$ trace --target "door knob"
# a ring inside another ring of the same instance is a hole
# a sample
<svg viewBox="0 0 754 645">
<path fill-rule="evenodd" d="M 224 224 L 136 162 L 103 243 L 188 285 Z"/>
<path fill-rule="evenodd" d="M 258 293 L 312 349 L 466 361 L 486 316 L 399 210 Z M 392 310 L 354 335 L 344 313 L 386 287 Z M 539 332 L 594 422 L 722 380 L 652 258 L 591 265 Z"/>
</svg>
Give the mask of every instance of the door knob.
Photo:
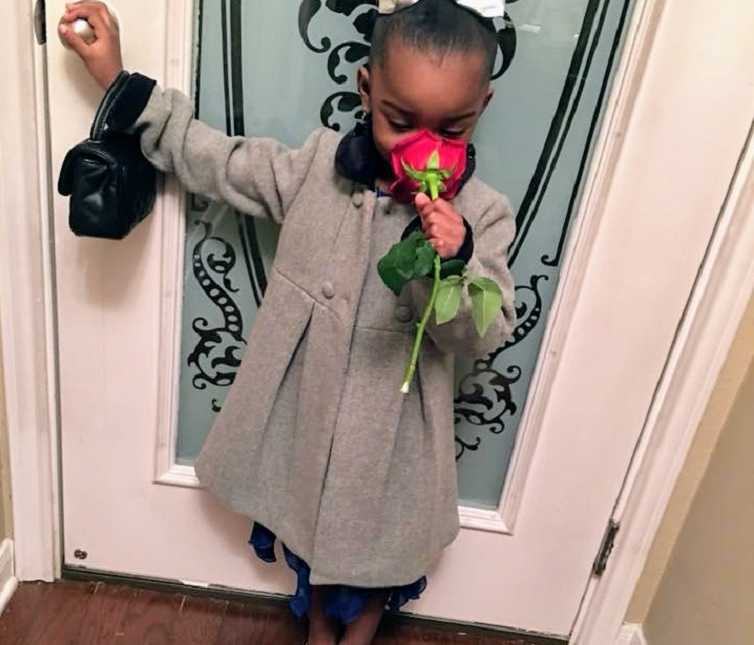
<svg viewBox="0 0 754 645">
<path fill-rule="evenodd" d="M 72 23 L 71 27 L 76 34 L 77 34 L 88 44 L 94 41 L 95 37 L 94 30 L 87 20 L 83 19 L 77 19 Z M 120 31 L 121 25 L 117 11 L 114 8 L 109 2 L 103 2 L 106 6 L 113 20 Z M 59 41 L 67 48 L 70 49 L 70 46 L 62 37 L 58 32 Z"/>
</svg>

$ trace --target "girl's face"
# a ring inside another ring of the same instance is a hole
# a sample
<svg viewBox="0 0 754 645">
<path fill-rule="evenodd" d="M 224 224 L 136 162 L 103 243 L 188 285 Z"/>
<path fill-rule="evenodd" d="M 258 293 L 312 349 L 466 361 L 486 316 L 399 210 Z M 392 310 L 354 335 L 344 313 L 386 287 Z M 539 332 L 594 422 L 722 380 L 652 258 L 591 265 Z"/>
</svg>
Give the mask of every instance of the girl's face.
<svg viewBox="0 0 754 645">
<path fill-rule="evenodd" d="M 445 138 L 469 141 L 478 121 L 493 95 L 483 54 L 475 52 L 463 53 L 450 53 L 442 57 L 412 48 L 396 39 L 391 45 L 389 53 L 370 70 L 362 67 L 358 75 L 358 87 L 364 110 L 371 113 L 375 143 L 383 159 L 389 160 L 391 150 L 398 141 L 414 132 L 426 128 Z"/>
</svg>

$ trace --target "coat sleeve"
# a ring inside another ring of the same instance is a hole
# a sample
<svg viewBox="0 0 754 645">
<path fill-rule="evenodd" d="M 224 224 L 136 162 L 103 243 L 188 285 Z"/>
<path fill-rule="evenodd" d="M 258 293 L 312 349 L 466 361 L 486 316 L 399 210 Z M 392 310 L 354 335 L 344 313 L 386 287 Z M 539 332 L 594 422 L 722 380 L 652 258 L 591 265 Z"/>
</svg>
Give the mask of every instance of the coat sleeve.
<svg viewBox="0 0 754 645">
<path fill-rule="evenodd" d="M 483 213 L 473 230 L 474 251 L 467 264 L 470 273 L 495 280 L 501 288 L 503 302 L 502 307 L 484 337 L 480 337 L 474 324 L 470 297 L 465 289 L 457 317 L 441 325 L 437 325 L 434 311 L 430 316 L 426 328 L 427 334 L 439 349 L 445 352 L 477 358 L 485 356 L 494 351 L 512 337 L 516 322 L 514 279 L 508 265 L 508 250 L 516 231 L 515 219 L 509 201 L 499 194 L 492 205 Z M 422 315 L 432 292 L 432 278 L 409 281 L 408 286 L 418 317 Z"/>
<path fill-rule="evenodd" d="M 300 149 L 291 149 L 271 138 L 230 136 L 194 118 L 194 105 L 189 97 L 176 89 L 163 89 L 152 80 L 134 73 L 116 95 L 103 98 L 113 102 L 113 129 L 139 135 L 143 154 L 158 170 L 174 174 L 187 191 L 226 203 L 244 214 L 268 218 L 281 224 L 287 210 L 306 177 L 316 154 L 324 129 L 316 130 Z M 117 92 L 112 87 L 107 94 Z"/>
</svg>

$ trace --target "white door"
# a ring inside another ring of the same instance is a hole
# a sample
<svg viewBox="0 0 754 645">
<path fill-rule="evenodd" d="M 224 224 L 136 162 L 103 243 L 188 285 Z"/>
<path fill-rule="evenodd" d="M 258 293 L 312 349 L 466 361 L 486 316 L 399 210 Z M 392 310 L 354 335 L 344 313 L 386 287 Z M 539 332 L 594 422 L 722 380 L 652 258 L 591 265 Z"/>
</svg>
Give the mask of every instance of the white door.
<svg viewBox="0 0 754 645">
<path fill-rule="evenodd" d="M 480 175 L 511 196 L 518 211 L 519 235 L 511 250 L 521 321 L 515 341 L 486 360 L 458 364 L 457 435 L 462 532 L 429 576 L 427 592 L 406 610 L 422 615 L 492 624 L 565 637 L 570 633 L 628 465 L 717 214 L 716 195 L 708 194 L 709 208 L 690 226 L 683 213 L 670 207 L 660 217 L 643 205 L 662 203 L 665 187 L 680 175 L 700 176 L 690 157 L 668 161 L 669 137 L 699 121 L 696 104 L 670 116 L 652 107 L 653 91 L 679 102 L 701 63 L 690 59 L 688 69 L 668 69 L 672 48 L 648 54 L 647 73 L 635 105 L 633 86 L 611 84 L 611 78 L 630 79 L 636 61 L 645 61 L 631 0 L 521 0 L 511 4 L 501 39 L 498 96 L 478 135 Z M 227 512 L 197 486 L 191 462 L 231 381 L 245 342 L 230 332 L 207 286 L 217 286 L 248 329 L 262 295 L 276 236 L 275 228 L 189 195 L 169 180 L 151 217 L 122 242 L 75 238 L 67 228 L 67 201 L 55 199 L 55 238 L 60 374 L 65 566 L 255 591 L 288 594 L 295 584 L 286 565 L 268 566 L 253 557 L 247 545 L 251 520 Z M 319 123 L 346 128 L 353 118 L 352 72 L 366 53 L 362 31 L 373 2 L 243 3 L 239 0 L 118 1 L 126 66 L 196 95 L 198 116 L 235 134 L 271 134 L 294 144 Z M 66 150 L 84 137 L 101 93 L 87 78 L 80 62 L 52 37 L 47 47 L 53 173 L 57 173 Z M 745 121 L 732 112 L 720 137 L 719 160 L 708 159 L 707 178 L 725 184 Z M 699 6 L 685 24 L 701 33 L 713 18 Z M 64 1 L 47 0 L 47 23 L 55 26 Z M 693 149 L 693 132 L 672 150 Z M 648 136 L 650 117 L 661 127 Z"/>
</svg>

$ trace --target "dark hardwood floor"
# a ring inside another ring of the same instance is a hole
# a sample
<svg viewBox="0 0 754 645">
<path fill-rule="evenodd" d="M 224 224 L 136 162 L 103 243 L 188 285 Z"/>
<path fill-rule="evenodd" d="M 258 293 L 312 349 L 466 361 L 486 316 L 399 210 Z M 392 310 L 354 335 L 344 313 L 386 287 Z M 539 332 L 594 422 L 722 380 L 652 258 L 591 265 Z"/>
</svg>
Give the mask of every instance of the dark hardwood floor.
<svg viewBox="0 0 754 645">
<path fill-rule="evenodd" d="M 177 592 L 164 592 L 121 584 L 106 584 L 102 582 L 65 580 L 54 583 L 22 583 L 0 619 L 0 645 L 302 645 L 305 639 L 305 625 L 296 621 L 284 602 L 264 599 L 226 600 Z M 492 631 L 433 623 L 392 616 L 383 621 L 375 645 L 463 644 L 468 645 L 563 645 L 560 641 L 509 636 Z"/>
</svg>

